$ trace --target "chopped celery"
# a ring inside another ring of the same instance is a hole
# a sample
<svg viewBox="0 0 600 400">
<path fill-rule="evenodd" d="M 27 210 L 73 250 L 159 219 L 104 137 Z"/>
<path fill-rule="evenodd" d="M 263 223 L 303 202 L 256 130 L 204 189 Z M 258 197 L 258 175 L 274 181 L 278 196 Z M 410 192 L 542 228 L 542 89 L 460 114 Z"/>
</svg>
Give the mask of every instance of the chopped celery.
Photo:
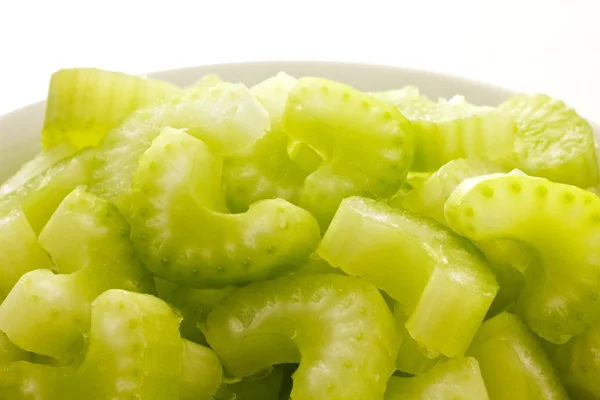
<svg viewBox="0 0 600 400">
<path fill-rule="evenodd" d="M 413 133 L 410 123 L 392 106 L 346 85 L 318 78 L 302 78 L 290 92 L 282 124 L 291 139 L 305 142 L 323 158 L 323 164 L 306 178 L 300 204 L 315 215 L 323 232 L 327 227 L 343 198 L 354 195 L 378 198 L 391 196 L 399 189 L 405 179 L 413 157 Z"/>
<path fill-rule="evenodd" d="M 210 151 L 206 144 L 182 131 L 166 128 L 141 158 L 133 186 L 133 204 L 130 222 L 132 226 L 132 240 L 145 266 L 153 273 L 165 279 L 187 285 L 220 287 L 246 283 L 284 274 L 306 261 L 320 239 L 318 224 L 308 212 L 281 199 L 270 199 L 255 203 L 247 212 L 240 214 L 228 214 L 222 202 L 221 177 L 222 159 Z"/>
<path fill-rule="evenodd" d="M 515 132 L 515 123 L 508 113 L 489 107 L 474 106 L 466 102 L 462 96 L 455 96 L 449 100 L 441 99 L 435 102 L 421 96 L 418 89 L 414 87 L 406 87 L 399 90 L 377 93 L 373 94 L 380 99 L 396 106 L 411 122 L 415 131 L 415 157 L 411 169 L 419 171 L 434 171 L 449 161 L 458 158 L 480 158 L 493 161 L 504 161 L 512 158 Z"/>
<path fill-rule="evenodd" d="M 484 322 L 477 333 L 467 353 L 478 361 L 480 366 L 482 375 L 488 390 L 490 400 L 568 400 L 568 396 L 547 357 L 538 338 L 532 334 L 516 315 L 508 313 L 502 313 Z"/>
<path fill-rule="evenodd" d="M 482 321 L 498 289 L 494 276 L 482 254 L 470 243 L 436 222 L 402 210 L 397 210 L 373 200 L 353 197 L 343 200 L 317 251 L 322 258 L 350 275 L 358 276 L 374 283 L 402 305 L 404 313 L 409 315 L 406 327 L 413 338 L 430 352 L 429 356 L 434 357 L 439 353 L 452 357 L 464 354 L 479 325 Z"/>
<path fill-rule="evenodd" d="M 361 279 L 338 275 L 314 275 L 312 276 L 284 277 L 273 280 L 250 284 L 224 299 L 210 314 L 204 332 L 209 343 L 219 356 L 227 370 L 237 376 L 248 376 L 273 364 L 301 362 L 295 374 L 291 397 L 296 400 L 313 399 L 340 399 L 355 398 L 363 400 L 382 399 L 387 380 L 394 370 L 394 366 L 400 341 L 392 314 L 376 287 Z"/>
<path fill-rule="evenodd" d="M 47 99 L 46 112 L 41 142 L 46 149 L 67 142 L 79 148 L 96 145 L 108 131 L 121 123 L 122 119 L 135 110 L 153 105 L 167 98 L 180 94 L 183 90 L 175 85 L 162 81 L 137 77 L 121 73 L 89 68 L 62 69 L 53 74 L 50 83 Z"/>
<path fill-rule="evenodd" d="M 594 322 L 600 318 L 600 308 L 597 303 L 600 286 L 600 199 L 592 193 L 574 186 L 551 182 L 545 179 L 514 174 L 494 174 L 465 180 L 450 196 L 445 207 L 446 218 L 451 228 L 459 233 L 477 241 L 509 238 L 527 243 L 537 251 L 538 260 L 527 267 L 524 285 L 517 301 L 516 311 L 536 334 L 554 343 L 565 343 L 572 337 L 584 331 Z"/>
</svg>

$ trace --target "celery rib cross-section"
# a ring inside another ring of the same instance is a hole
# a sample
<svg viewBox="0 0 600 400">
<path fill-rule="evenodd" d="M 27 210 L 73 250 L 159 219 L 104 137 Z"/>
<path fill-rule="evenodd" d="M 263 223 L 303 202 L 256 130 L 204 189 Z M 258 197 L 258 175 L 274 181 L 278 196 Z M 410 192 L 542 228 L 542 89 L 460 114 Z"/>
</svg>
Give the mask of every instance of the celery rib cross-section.
<svg viewBox="0 0 600 400">
<path fill-rule="evenodd" d="M 368 282 L 352 277 L 336 275 L 314 275 L 312 276 L 284 277 L 273 280 L 250 284 L 226 298 L 209 315 L 204 332 L 209 343 L 223 362 L 226 369 L 236 376 L 248 376 L 273 364 L 288 363 L 301 363 L 293 376 L 294 381 L 291 398 L 298 400 L 335 400 L 342 399 L 381 400 L 385 391 L 386 383 L 393 371 L 400 340 L 392 314 L 377 288 Z"/>
<path fill-rule="evenodd" d="M 399 303 L 408 317 L 406 327 L 411 336 L 434 357 L 440 354 L 450 357 L 463 355 L 495 296 L 498 288 L 495 278 L 482 254 L 469 242 L 438 223 L 403 210 L 397 210 L 375 200 L 353 197 L 344 200 L 337 212 L 318 249 L 318 254 L 332 265 L 340 268 L 349 275 L 358 276 L 374 283 Z"/>
<path fill-rule="evenodd" d="M 285 131 L 291 139 L 306 143 L 323 158 L 322 164 L 305 179 L 300 205 L 315 215 L 320 224 L 322 231 L 326 229 L 342 199 L 354 195 L 375 198 L 387 198 L 394 194 L 403 183 L 413 158 L 414 139 L 411 125 L 395 107 L 346 85 L 318 78 L 301 78 L 289 94 L 282 124 Z"/>
<path fill-rule="evenodd" d="M 538 252 L 539 261 L 528 266 L 525 277 L 524 286 L 517 301 L 516 311 L 536 334 L 554 343 L 564 343 L 587 328 L 600 317 L 598 298 L 600 291 L 600 198 L 588 191 L 574 186 L 557 183 L 541 178 L 510 174 L 494 174 L 465 180 L 450 196 L 445 206 L 446 219 L 453 230 L 473 240 L 514 239 L 527 243 Z"/>
<path fill-rule="evenodd" d="M 246 283 L 281 275 L 306 261 L 320 240 L 318 223 L 310 213 L 282 199 L 270 199 L 254 203 L 246 213 L 230 214 L 225 207 L 221 184 L 223 158 L 214 154 L 204 142 L 182 131 L 166 128 L 141 158 L 133 183 L 133 200 L 131 214 L 132 240 L 145 266 L 153 273 L 167 280 L 193 286 L 216 287 Z"/>
</svg>

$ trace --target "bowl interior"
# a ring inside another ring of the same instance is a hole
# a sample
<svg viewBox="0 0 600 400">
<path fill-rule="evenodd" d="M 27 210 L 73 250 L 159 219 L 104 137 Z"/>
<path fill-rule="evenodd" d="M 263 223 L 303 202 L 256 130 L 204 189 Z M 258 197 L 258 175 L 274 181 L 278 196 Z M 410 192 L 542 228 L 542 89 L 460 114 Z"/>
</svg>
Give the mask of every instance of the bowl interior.
<svg viewBox="0 0 600 400">
<path fill-rule="evenodd" d="M 292 76 L 319 76 L 343 82 L 362 90 L 382 90 L 398 88 L 409 84 L 418 86 L 424 94 L 434 98 L 439 96 L 450 97 L 455 94 L 462 94 L 472 103 L 484 105 L 496 105 L 514 92 L 478 82 L 429 72 L 379 65 L 328 62 L 291 62 L 261 62 L 209 65 L 152 73 L 147 75 L 185 86 L 191 84 L 204 75 L 210 73 L 216 73 L 226 80 L 235 82 L 240 81 L 248 85 L 252 85 L 283 70 Z M 38 102 L 0 117 L 0 181 L 4 180 L 17 170 L 21 164 L 30 159 L 40 151 L 39 137 L 44 115 L 44 102 Z"/>
</svg>

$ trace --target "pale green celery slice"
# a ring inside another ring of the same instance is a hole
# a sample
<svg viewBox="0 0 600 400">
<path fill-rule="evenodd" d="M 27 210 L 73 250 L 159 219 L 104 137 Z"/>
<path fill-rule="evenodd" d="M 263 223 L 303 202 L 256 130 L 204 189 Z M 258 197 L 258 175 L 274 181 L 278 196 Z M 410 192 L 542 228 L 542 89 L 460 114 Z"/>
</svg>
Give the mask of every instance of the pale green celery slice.
<svg viewBox="0 0 600 400">
<path fill-rule="evenodd" d="M 73 145 L 69 143 L 62 143 L 38 154 L 35 158 L 22 165 L 20 169 L 3 184 L 0 187 L 0 196 L 3 196 L 16 190 L 22 186 L 31 179 L 62 160 L 75 154 L 77 148 Z"/>
<path fill-rule="evenodd" d="M 361 277 L 374 283 L 402 305 L 403 312 L 409 316 L 406 327 L 411 336 L 426 350 L 431 358 L 441 354 L 451 357 L 463 355 L 495 296 L 498 286 L 485 258 L 470 242 L 434 221 L 403 210 L 397 210 L 377 201 L 356 197 L 344 199 L 318 249 L 318 254 L 332 265 L 342 269 L 347 274 Z"/>
<path fill-rule="evenodd" d="M 209 87 L 216 86 L 224 81 L 216 74 L 207 74 L 202 77 L 192 84 L 184 89 L 186 94 L 188 94 L 202 91 Z"/>
<path fill-rule="evenodd" d="M 431 173 L 425 172 L 409 172 L 407 176 L 406 180 L 399 190 L 391 197 L 387 200 L 387 204 L 395 208 L 404 208 L 404 201 L 408 196 L 412 192 L 416 189 L 421 188 L 429 178 L 431 175 Z"/>
<path fill-rule="evenodd" d="M 314 250 L 320 239 L 319 228 L 313 216 L 308 212 L 281 199 L 270 199 L 255 203 L 247 212 L 239 214 L 228 214 L 223 204 L 221 181 L 222 159 L 210 151 L 205 143 L 181 131 L 166 128 L 141 158 L 133 187 L 133 203 L 130 221 L 132 228 L 132 240 L 142 261 L 151 272 L 165 279 L 187 285 L 202 287 L 219 287 L 242 284 L 288 273 L 305 261 Z"/>
<path fill-rule="evenodd" d="M 280 73 L 274 77 L 268 79 L 251 88 L 251 92 L 269 113 L 270 121 L 270 129 L 264 136 L 258 139 L 254 145 L 247 149 L 226 158 L 223 167 L 223 180 L 226 190 L 225 194 L 229 209 L 233 212 L 242 212 L 247 210 L 251 204 L 264 199 L 280 198 L 295 204 L 299 204 L 303 184 L 308 173 L 291 160 L 287 150 L 288 138 L 281 128 L 281 121 L 285 108 L 289 91 L 296 85 L 296 79 L 284 73 Z"/>
<path fill-rule="evenodd" d="M 194 342 L 202 344 L 207 343 L 201 329 L 204 325 L 212 309 L 218 305 L 223 299 L 235 291 L 236 287 L 228 287 L 221 289 L 199 289 L 182 286 L 173 289 L 170 299 L 170 303 L 181 312 L 183 319 L 180 326 L 181 336 Z"/>
<path fill-rule="evenodd" d="M 508 313 L 502 313 L 483 323 L 467 353 L 478 360 L 483 378 L 488 389 L 490 400 L 569 400 L 561 382 L 550 363 L 538 338 L 532 334 L 516 315 Z"/>
<path fill-rule="evenodd" d="M 394 307 L 394 315 L 398 327 L 402 336 L 402 342 L 397 356 L 396 365 L 397 370 L 413 375 L 421 375 L 437 364 L 443 357 L 440 356 L 432 358 L 426 356 L 427 350 L 422 348 L 418 343 L 410 334 L 406 328 L 407 317 L 400 306 L 397 302 Z"/>
<path fill-rule="evenodd" d="M 486 160 L 508 162 L 513 156 L 515 133 L 515 123 L 508 113 L 490 107 L 470 105 L 462 96 L 455 96 L 449 100 L 439 99 L 436 103 L 421 95 L 416 87 L 409 86 L 399 90 L 376 93 L 372 94 L 380 99 L 396 106 L 411 122 L 415 131 L 415 156 L 411 170 L 422 171 L 434 171 L 449 161 L 459 158 L 481 158 Z"/>
<path fill-rule="evenodd" d="M 393 372 L 400 339 L 391 312 L 375 286 L 361 279 L 338 275 L 315 275 L 286 277 L 251 284 L 235 292 L 223 300 L 210 314 L 204 332 L 209 343 L 223 362 L 226 369 L 236 376 L 248 376 L 273 364 L 301 362 L 293 377 L 294 383 L 291 397 L 296 400 L 313 399 L 348 399 L 375 400 L 383 397 L 387 380 Z"/>
<path fill-rule="evenodd" d="M 244 85 L 223 82 L 212 85 L 208 84 L 199 90 L 187 92 L 181 97 L 159 106 L 137 111 L 127 118 L 123 124 L 109 132 L 99 146 L 96 158 L 92 189 L 96 193 L 112 201 L 127 218 L 130 210 L 132 181 L 142 155 L 165 127 L 184 129 L 191 135 L 197 137 L 206 143 L 212 151 L 221 155 L 229 155 L 243 150 L 253 145 L 257 139 L 264 135 L 270 124 L 267 112 Z"/>
<path fill-rule="evenodd" d="M 546 344 L 546 351 L 548 352 L 550 359 L 557 371 L 572 399 L 583 400 L 595 400 L 600 398 L 600 361 L 598 354 L 600 354 L 600 323 L 596 323 L 583 333 L 573 338 L 565 344 L 561 345 Z"/>
<path fill-rule="evenodd" d="M 460 357 L 440 362 L 422 375 L 414 377 L 400 377 L 392 376 L 389 381 L 384 400 L 487 400 L 492 399 L 488 395 L 478 363 L 473 357 Z"/>
<path fill-rule="evenodd" d="M 346 85 L 319 78 L 302 78 L 290 92 L 282 124 L 283 128 L 291 139 L 306 143 L 323 158 L 323 163 L 305 179 L 300 205 L 315 214 L 323 232 L 327 227 L 340 203 L 344 198 L 355 195 L 373 198 L 386 198 L 392 196 L 403 183 L 413 158 L 414 141 L 412 126 L 395 107 Z"/>
<path fill-rule="evenodd" d="M 78 186 L 89 184 L 92 172 L 92 162 L 94 154 L 93 149 L 85 149 L 56 164 L 37 175 L 15 190 L 0 198 L 0 215 L 6 215 L 19 205 L 36 234 L 40 232 L 48 220 L 65 197 Z"/>
<path fill-rule="evenodd" d="M 187 340 L 183 340 L 183 346 L 179 400 L 212 400 L 218 389 L 222 381 L 222 377 L 223 373 L 221 363 L 216 354 L 209 348 Z"/>
<path fill-rule="evenodd" d="M 82 188 L 77 188 L 64 200 L 40 235 L 40 241 L 57 263 L 73 273 L 56 275 L 47 270 L 37 270 L 26 273 L 21 277 L 0 306 L 0 329 L 18 346 L 29 351 L 61 360 L 70 359 L 72 351 L 78 351 L 77 343 L 83 343 L 83 333 L 87 331 L 90 323 L 90 305 L 96 296 L 109 289 L 118 288 L 139 292 L 154 292 L 154 284 L 150 275 L 139 263 L 128 240 L 129 228 L 114 206 L 87 192 Z"/>
<path fill-rule="evenodd" d="M 538 255 L 537 261 L 527 267 L 524 285 L 517 301 L 516 311 L 536 334 L 554 343 L 565 343 L 572 337 L 583 332 L 600 317 L 598 298 L 600 291 L 600 199 L 592 193 L 574 186 L 557 183 L 541 178 L 507 174 L 493 174 L 466 180 L 457 187 L 446 202 L 445 214 L 450 227 L 459 233 L 476 241 L 499 239 L 515 239 L 526 243 L 536 250 Z"/>
<path fill-rule="evenodd" d="M 487 174 L 506 171 L 506 169 L 484 160 L 472 159 L 458 159 L 448 162 L 424 181 L 421 187 L 416 188 L 405 196 L 402 206 L 408 210 L 435 220 L 447 226 L 444 214 L 444 206 L 448 198 L 457 186 L 466 179 Z M 512 308 L 523 286 L 525 272 L 528 265 L 536 261 L 535 255 L 525 244 L 510 240 L 494 240 L 490 241 L 475 241 L 474 243 L 484 254 L 490 263 L 490 267 L 495 274 L 500 288 L 488 313 L 494 315 L 501 311 Z M 519 171 L 514 171 L 510 173 L 518 175 Z"/>
<path fill-rule="evenodd" d="M 142 78 L 121 73 L 89 68 L 62 69 L 53 74 L 50 81 L 42 139 L 42 143 L 45 149 L 67 142 L 78 148 L 96 145 L 109 130 L 120 124 L 123 119 L 137 109 L 152 106 L 170 97 L 180 95 L 182 91 L 181 87 L 159 80 Z"/>
<path fill-rule="evenodd" d="M 2 255 L 0 261 L 0 305 L 23 274 L 36 269 L 53 269 L 54 267 L 49 256 L 40 244 L 36 235 L 19 206 L 0 218 L 0 254 Z"/>
<path fill-rule="evenodd" d="M 91 324 L 83 362 L 63 367 L 30 363 L 21 361 L 0 366 L 0 398 L 14 400 L 82 400 L 131 399 L 160 400 L 179 399 L 182 363 L 182 344 L 178 330 L 179 319 L 167 304 L 153 296 L 132 293 L 120 290 L 108 290 L 98 297 L 91 306 Z"/>
<path fill-rule="evenodd" d="M 534 95 L 519 95 L 510 98 L 500 105 L 498 109 L 509 113 L 515 119 L 518 129 L 515 144 L 515 149 L 517 157 L 516 166 L 528 174 L 543 177 L 556 182 L 576 185 L 583 188 L 598 185 L 598 169 L 596 149 L 593 131 L 590 125 L 571 108 L 561 101 L 542 94 Z"/>
</svg>

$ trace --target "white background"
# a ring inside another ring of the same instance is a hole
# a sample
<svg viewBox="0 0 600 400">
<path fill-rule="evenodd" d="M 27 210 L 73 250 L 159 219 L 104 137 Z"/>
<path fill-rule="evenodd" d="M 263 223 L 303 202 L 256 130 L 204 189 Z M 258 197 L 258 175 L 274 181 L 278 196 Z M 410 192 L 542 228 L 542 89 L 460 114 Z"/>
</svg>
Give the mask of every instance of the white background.
<svg viewBox="0 0 600 400">
<path fill-rule="evenodd" d="M 229 1 L 225 0 L 172 1 L 102 0 L 91 1 L 45 0 L 0 0 L 0 114 L 45 97 L 49 75 L 60 67 L 91 66 L 136 73 L 210 63 L 286 59 L 356 61 L 390 64 L 442 72 L 482 80 L 521 91 L 542 91 L 564 99 L 586 116 L 600 121 L 600 0 L 502 0 L 393 1 L 261 0 Z"/>
</svg>

